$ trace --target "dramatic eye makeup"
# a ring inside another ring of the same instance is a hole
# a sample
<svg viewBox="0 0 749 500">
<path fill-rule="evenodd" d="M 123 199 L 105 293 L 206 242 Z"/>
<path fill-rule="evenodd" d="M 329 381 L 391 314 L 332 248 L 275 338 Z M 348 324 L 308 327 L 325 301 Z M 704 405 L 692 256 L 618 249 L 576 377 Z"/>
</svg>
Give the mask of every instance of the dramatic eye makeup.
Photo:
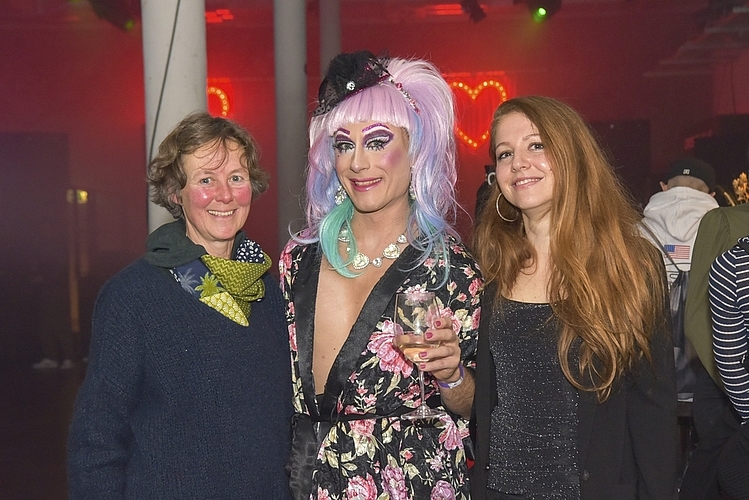
<svg viewBox="0 0 749 500">
<path fill-rule="evenodd" d="M 343 153 L 352 149 L 354 145 L 350 137 L 350 131 L 344 128 L 340 128 L 334 132 L 333 137 L 333 148 L 339 153 Z"/>
<path fill-rule="evenodd" d="M 382 123 L 374 123 L 362 129 L 361 133 L 362 137 L 361 141 L 365 148 L 374 151 L 379 151 L 385 148 L 394 138 L 394 134 L 388 126 Z M 354 150 L 356 143 L 351 137 L 351 132 L 345 128 L 340 128 L 333 133 L 333 148 L 340 154 Z"/>
<path fill-rule="evenodd" d="M 367 148 L 378 151 L 383 149 L 387 144 L 393 140 L 394 135 L 390 128 L 381 123 L 375 123 L 364 128 L 362 132 L 364 136 L 363 141 Z"/>
</svg>

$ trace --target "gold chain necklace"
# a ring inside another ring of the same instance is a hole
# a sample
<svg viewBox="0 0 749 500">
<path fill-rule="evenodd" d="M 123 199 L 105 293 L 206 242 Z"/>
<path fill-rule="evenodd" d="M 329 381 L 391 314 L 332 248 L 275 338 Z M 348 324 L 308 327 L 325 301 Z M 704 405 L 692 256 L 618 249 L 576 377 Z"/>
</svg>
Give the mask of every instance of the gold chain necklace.
<svg viewBox="0 0 749 500">
<path fill-rule="evenodd" d="M 383 251 L 382 256 L 371 259 L 359 251 L 354 258 L 351 265 L 356 270 L 362 270 L 370 264 L 378 268 L 382 266 L 383 258 L 394 260 L 400 256 L 401 250 L 398 245 L 407 243 L 407 239 L 405 235 L 401 234 L 394 243 L 387 245 Z M 338 236 L 338 240 L 345 243 L 349 243 L 351 239 L 349 231 L 343 227 Z M 346 250 L 347 255 L 351 250 L 347 244 Z"/>
</svg>

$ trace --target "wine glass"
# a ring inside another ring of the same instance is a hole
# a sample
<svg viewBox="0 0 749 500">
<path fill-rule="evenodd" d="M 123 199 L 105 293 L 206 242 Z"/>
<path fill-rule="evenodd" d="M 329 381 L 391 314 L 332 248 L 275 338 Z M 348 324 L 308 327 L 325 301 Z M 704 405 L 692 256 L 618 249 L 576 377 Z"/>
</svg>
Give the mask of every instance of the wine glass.
<svg viewBox="0 0 749 500">
<path fill-rule="evenodd" d="M 425 402 L 424 376 L 422 371 L 418 369 L 419 362 L 423 359 L 418 355 L 424 351 L 438 346 L 439 342 L 430 342 L 425 339 L 424 334 L 438 316 L 438 308 L 434 293 L 418 290 L 410 292 L 397 294 L 394 320 L 395 328 L 394 344 L 408 359 L 414 363 L 414 367 L 418 371 L 421 400 L 420 406 L 401 417 L 410 420 L 437 418 L 448 414 L 443 411 L 430 408 Z"/>
</svg>

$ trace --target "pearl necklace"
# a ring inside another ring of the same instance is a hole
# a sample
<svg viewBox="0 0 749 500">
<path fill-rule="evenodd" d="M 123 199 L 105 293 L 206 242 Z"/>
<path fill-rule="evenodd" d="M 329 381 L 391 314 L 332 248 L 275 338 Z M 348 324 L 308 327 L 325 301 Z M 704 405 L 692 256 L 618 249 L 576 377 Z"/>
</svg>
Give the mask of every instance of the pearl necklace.
<svg viewBox="0 0 749 500">
<path fill-rule="evenodd" d="M 371 263 L 373 266 L 378 268 L 382 266 L 383 258 L 394 260 L 400 256 L 401 250 L 398 245 L 407 243 L 406 235 L 402 234 L 397 237 L 397 241 L 386 246 L 382 253 L 382 257 L 377 257 L 372 259 L 360 252 L 357 253 L 352 262 L 352 267 L 356 270 L 363 270 Z M 338 240 L 345 243 L 349 243 L 351 238 L 348 230 L 344 228 L 339 233 Z M 348 244 L 346 248 L 347 253 L 351 252 Z"/>
</svg>

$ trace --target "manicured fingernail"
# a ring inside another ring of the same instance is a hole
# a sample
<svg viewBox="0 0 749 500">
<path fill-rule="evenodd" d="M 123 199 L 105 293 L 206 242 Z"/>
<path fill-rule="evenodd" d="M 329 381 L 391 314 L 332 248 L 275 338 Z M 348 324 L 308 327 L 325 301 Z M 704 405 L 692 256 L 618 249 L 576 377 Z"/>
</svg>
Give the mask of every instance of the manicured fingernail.
<svg viewBox="0 0 749 500">
<path fill-rule="evenodd" d="M 429 331 L 425 333 L 425 338 L 428 340 L 432 339 L 433 335 L 433 333 Z"/>
<path fill-rule="evenodd" d="M 422 351 L 424 352 L 420 352 L 419 355 L 422 358 L 427 358 L 428 354 L 426 351 Z"/>
<path fill-rule="evenodd" d="M 426 365 L 422 363 L 422 364 L 419 365 L 419 370 L 424 371 L 425 371 L 426 368 L 425 367 Z"/>
<path fill-rule="evenodd" d="M 435 320 L 435 326 L 436 328 L 440 328 L 442 325 L 442 321 L 440 319 L 436 319 L 438 320 Z"/>
</svg>

